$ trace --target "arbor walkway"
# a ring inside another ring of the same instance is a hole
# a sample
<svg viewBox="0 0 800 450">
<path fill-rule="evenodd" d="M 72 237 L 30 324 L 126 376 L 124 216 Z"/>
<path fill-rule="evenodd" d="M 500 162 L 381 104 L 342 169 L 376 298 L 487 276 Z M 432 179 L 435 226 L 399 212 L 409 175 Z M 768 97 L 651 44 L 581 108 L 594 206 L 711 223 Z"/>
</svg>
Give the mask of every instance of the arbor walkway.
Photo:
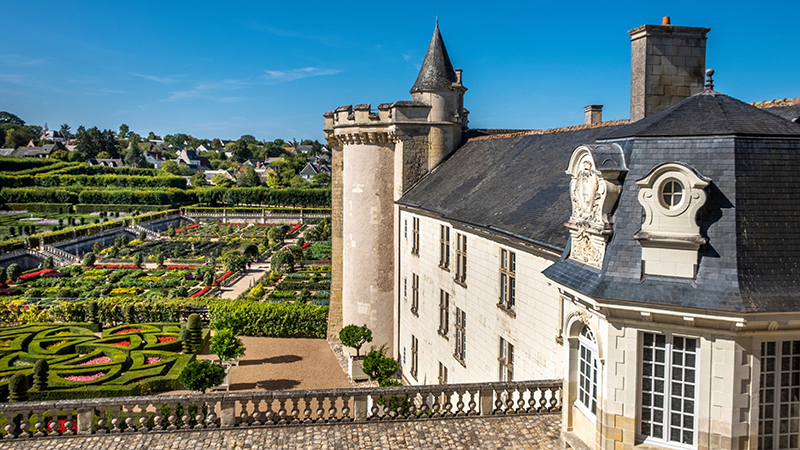
<svg viewBox="0 0 800 450">
<path fill-rule="evenodd" d="M 0 449 L 61 450 L 98 449 L 111 450 L 158 449 L 362 449 L 424 449 L 433 448 L 449 450 L 462 449 L 560 449 L 560 413 L 535 416 L 484 416 L 422 421 L 303 425 L 287 427 L 257 428 L 246 428 L 169 432 L 127 433 L 107 435 L 83 436 L 0 441 Z"/>
</svg>

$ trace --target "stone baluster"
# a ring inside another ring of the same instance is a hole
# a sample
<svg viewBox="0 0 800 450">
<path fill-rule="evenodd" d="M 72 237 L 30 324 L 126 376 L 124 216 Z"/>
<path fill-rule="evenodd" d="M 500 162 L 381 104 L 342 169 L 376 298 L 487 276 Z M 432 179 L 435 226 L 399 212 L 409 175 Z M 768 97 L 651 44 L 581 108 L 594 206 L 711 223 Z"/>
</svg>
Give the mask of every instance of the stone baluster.
<svg viewBox="0 0 800 450">
<path fill-rule="evenodd" d="M 265 400 L 266 408 L 264 412 L 264 419 L 263 423 L 266 425 L 273 425 L 277 422 L 276 420 L 276 415 L 273 410 L 273 406 L 274 400 L 271 398 Z"/>
<path fill-rule="evenodd" d="M 517 405 L 516 412 L 518 414 L 524 414 L 526 411 L 526 402 L 524 399 L 524 393 L 527 391 L 532 399 L 534 392 L 532 389 L 517 388 L 517 392 L 519 393 L 519 397 L 517 401 Z"/>
<path fill-rule="evenodd" d="M 456 392 L 458 396 L 455 415 L 460 417 L 468 415 L 468 411 L 464 409 L 466 405 L 464 401 L 464 395 L 468 396 L 470 395 L 468 390 L 464 389 L 465 390 L 457 390 Z"/>
<path fill-rule="evenodd" d="M 528 408 L 526 408 L 526 412 L 531 414 L 539 412 L 537 405 L 537 398 L 541 398 L 544 394 L 542 389 L 536 388 L 538 389 L 530 389 L 530 396 L 528 402 Z"/>
<path fill-rule="evenodd" d="M 46 409 L 40 412 L 37 416 L 36 421 L 34 425 L 35 433 L 32 435 L 35 437 L 43 437 L 47 436 L 47 431 L 48 431 L 45 427 L 46 423 L 44 417 L 47 411 Z"/>
<path fill-rule="evenodd" d="M 71 410 L 71 408 L 67 410 L 67 413 L 66 418 L 64 424 L 65 430 L 63 434 L 66 435 L 74 435 L 76 434 L 72 427 L 76 424 L 73 418 L 72 408 Z"/>
<path fill-rule="evenodd" d="M 302 422 L 308 424 L 314 421 L 311 416 L 312 414 L 311 405 L 312 399 L 307 396 L 303 397 L 304 408 L 302 413 L 303 417 L 302 418 Z"/>
<path fill-rule="evenodd" d="M 279 402 L 278 419 L 279 419 L 278 424 L 280 425 L 284 425 L 288 423 L 286 417 L 286 413 L 287 413 L 285 404 L 287 400 L 285 398 L 281 398 L 278 400 Z"/>
<path fill-rule="evenodd" d="M 167 431 L 174 431 L 178 429 L 178 424 L 177 405 L 169 405 L 168 407 L 169 411 L 167 419 L 170 424 L 166 427 Z"/>
<path fill-rule="evenodd" d="M 252 416 L 248 413 L 248 409 L 249 405 L 254 402 L 245 400 L 241 402 L 241 411 L 239 415 L 239 419 L 238 426 L 241 427 L 247 427 L 251 425 L 251 420 L 249 420 Z M 254 410 L 257 410 L 257 406 L 254 405 Z"/>
<path fill-rule="evenodd" d="M 136 404 L 132 406 L 127 408 L 127 411 L 125 411 L 125 421 L 124 419 L 125 427 L 123 430 L 124 433 L 130 433 L 136 431 L 136 427 L 135 414 L 134 409 L 136 408 Z M 121 406 L 120 409 L 124 409 Z"/>
<path fill-rule="evenodd" d="M 97 423 L 97 427 L 95 431 L 96 434 L 108 434 L 107 424 L 108 422 L 106 416 L 106 408 L 101 408 L 97 411 L 99 416 Z"/>
<path fill-rule="evenodd" d="M 444 417 L 454 417 L 452 399 L 452 395 L 458 394 L 458 391 L 450 391 L 443 389 L 441 394 L 443 403 L 444 403 L 442 412 Z"/>
<path fill-rule="evenodd" d="M 113 417 L 111 421 L 112 428 L 110 432 L 113 433 L 118 433 L 122 432 L 121 425 L 123 423 L 120 417 L 120 413 L 121 407 L 114 407 Z"/>
<path fill-rule="evenodd" d="M 548 389 L 551 393 L 550 404 L 548 411 L 557 411 L 561 410 L 561 406 L 560 401 L 562 392 L 560 387 L 555 387 Z"/>
<path fill-rule="evenodd" d="M 292 404 L 291 417 L 291 423 L 295 424 L 300 422 L 300 417 L 299 419 L 300 414 L 299 407 L 299 400 L 297 399 L 291 399 Z"/>
<path fill-rule="evenodd" d="M 332 422 L 333 416 L 325 417 L 325 403 L 328 402 L 333 403 L 329 396 L 324 395 L 320 397 L 317 397 L 317 408 L 315 412 L 315 417 L 314 422 L 319 423 Z"/>
<path fill-rule="evenodd" d="M 353 400 L 354 409 L 355 409 L 355 397 L 347 397 L 337 397 L 342 399 L 341 417 L 341 421 L 354 421 L 355 417 L 354 410 L 352 415 L 351 416 L 350 399 L 352 398 Z"/>
</svg>

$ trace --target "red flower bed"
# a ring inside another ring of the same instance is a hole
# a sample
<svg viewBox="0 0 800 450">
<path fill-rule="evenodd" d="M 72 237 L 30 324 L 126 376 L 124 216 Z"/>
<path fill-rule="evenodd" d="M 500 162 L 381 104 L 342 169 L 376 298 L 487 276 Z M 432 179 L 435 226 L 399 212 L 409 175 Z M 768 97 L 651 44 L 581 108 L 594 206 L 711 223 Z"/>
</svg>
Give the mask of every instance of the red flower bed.
<svg viewBox="0 0 800 450">
<path fill-rule="evenodd" d="M 22 275 L 19 278 L 20 280 L 27 281 L 35 279 L 41 276 L 49 273 L 54 272 L 54 269 L 41 269 L 43 270 Z"/>
<path fill-rule="evenodd" d="M 176 340 L 177 338 L 173 336 L 165 336 L 161 337 L 158 337 L 158 342 L 161 343 L 170 342 Z"/>
<path fill-rule="evenodd" d="M 141 332 L 145 330 L 139 329 L 124 329 L 114 333 L 116 336 L 116 334 L 120 334 L 134 332 Z"/>
<path fill-rule="evenodd" d="M 200 226 L 199 224 L 193 224 L 195 225 L 191 225 L 187 227 L 186 226 L 186 230 L 190 230 L 196 228 Z"/>
<path fill-rule="evenodd" d="M 122 341 L 120 342 L 112 343 L 112 345 L 114 345 L 128 347 L 131 345 L 130 341 Z"/>
<path fill-rule="evenodd" d="M 293 226 L 293 228 L 287 233 L 290 235 L 297 231 L 302 225 L 301 224 L 297 224 Z"/>
<path fill-rule="evenodd" d="M 222 276 L 215 280 L 214 285 L 218 284 L 226 279 L 231 276 L 234 272 L 232 271 L 226 271 Z"/>
<path fill-rule="evenodd" d="M 170 265 L 165 267 L 167 268 L 165 269 L 172 270 L 193 270 L 198 266 L 184 265 Z M 164 268 L 163 266 L 159 266 L 159 268 Z"/>
<path fill-rule="evenodd" d="M 213 287 L 209 286 L 206 286 L 196 293 L 191 295 L 190 298 L 196 298 L 201 296 L 208 292 Z"/>
<path fill-rule="evenodd" d="M 305 242 L 302 246 L 303 250 L 304 249 L 310 246 L 312 244 L 309 242 Z"/>
</svg>

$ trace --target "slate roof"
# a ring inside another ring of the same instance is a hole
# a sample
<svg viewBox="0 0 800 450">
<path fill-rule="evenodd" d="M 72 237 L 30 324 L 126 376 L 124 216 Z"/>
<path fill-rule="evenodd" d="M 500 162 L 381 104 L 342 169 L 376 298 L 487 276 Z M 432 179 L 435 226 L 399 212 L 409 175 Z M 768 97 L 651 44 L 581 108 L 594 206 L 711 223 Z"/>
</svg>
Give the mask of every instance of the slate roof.
<svg viewBox="0 0 800 450">
<path fill-rule="evenodd" d="M 796 123 L 800 123 L 800 103 L 799 105 L 789 106 L 782 106 L 770 107 L 763 109 L 766 111 L 788 120 Z"/>
<path fill-rule="evenodd" d="M 398 200 L 398 204 L 415 207 L 441 215 L 445 218 L 517 236 L 557 250 L 563 249 L 567 243 L 568 234 L 563 225 L 570 215 L 571 209 L 568 190 L 569 176 L 564 173 L 573 150 L 577 145 L 594 143 L 596 135 L 610 128 L 619 127 L 619 121 L 600 125 L 572 127 L 554 130 L 528 130 L 505 135 L 489 135 L 471 139 Z"/>
<path fill-rule="evenodd" d="M 622 146 L 629 169 L 624 180 L 614 219 L 614 233 L 608 245 L 602 269 L 596 269 L 564 258 L 570 253 L 568 249 L 560 261 L 545 269 L 544 274 L 555 281 L 592 297 L 634 302 L 735 312 L 775 312 L 800 310 L 800 189 L 800 129 L 797 125 L 737 100 L 715 93 L 716 95 L 694 96 L 666 110 L 625 127 L 616 128 L 605 135 L 621 137 L 602 142 L 616 142 Z M 702 234 L 709 242 L 700 247 L 696 280 L 641 275 L 641 244 L 632 237 L 641 229 L 643 210 L 637 199 L 639 190 L 634 180 L 642 178 L 656 166 L 668 161 L 676 161 L 691 166 L 701 175 L 711 179 L 706 204 L 696 217 Z M 710 136 L 701 130 L 705 126 L 721 134 Z M 753 128 L 754 124 L 762 127 L 760 132 Z M 672 135 L 658 136 L 670 130 Z M 679 126 L 687 127 L 684 135 Z"/>
<path fill-rule="evenodd" d="M 444 44 L 441 34 L 439 30 L 437 21 L 433 36 L 430 43 L 420 71 L 415 83 L 409 92 L 413 93 L 428 90 L 449 90 L 456 81 L 456 76 Z"/>
<path fill-rule="evenodd" d="M 743 136 L 749 135 L 756 136 L 800 136 L 800 127 L 786 120 L 777 120 L 776 116 L 756 107 L 712 90 L 705 90 L 664 110 L 640 120 L 626 127 L 614 130 L 601 137 L 607 139 L 634 137 L 697 136 L 732 135 Z"/>
</svg>

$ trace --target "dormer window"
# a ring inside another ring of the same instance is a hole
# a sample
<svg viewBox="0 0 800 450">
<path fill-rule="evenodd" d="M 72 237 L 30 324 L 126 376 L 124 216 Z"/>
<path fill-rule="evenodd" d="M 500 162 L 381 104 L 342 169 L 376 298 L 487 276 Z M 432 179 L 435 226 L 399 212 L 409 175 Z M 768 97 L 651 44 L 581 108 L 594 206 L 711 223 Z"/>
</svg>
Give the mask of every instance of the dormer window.
<svg viewBox="0 0 800 450">
<path fill-rule="evenodd" d="M 683 186 L 677 179 L 668 179 L 662 184 L 661 193 L 662 206 L 669 210 L 679 209 L 683 198 Z"/>
</svg>

